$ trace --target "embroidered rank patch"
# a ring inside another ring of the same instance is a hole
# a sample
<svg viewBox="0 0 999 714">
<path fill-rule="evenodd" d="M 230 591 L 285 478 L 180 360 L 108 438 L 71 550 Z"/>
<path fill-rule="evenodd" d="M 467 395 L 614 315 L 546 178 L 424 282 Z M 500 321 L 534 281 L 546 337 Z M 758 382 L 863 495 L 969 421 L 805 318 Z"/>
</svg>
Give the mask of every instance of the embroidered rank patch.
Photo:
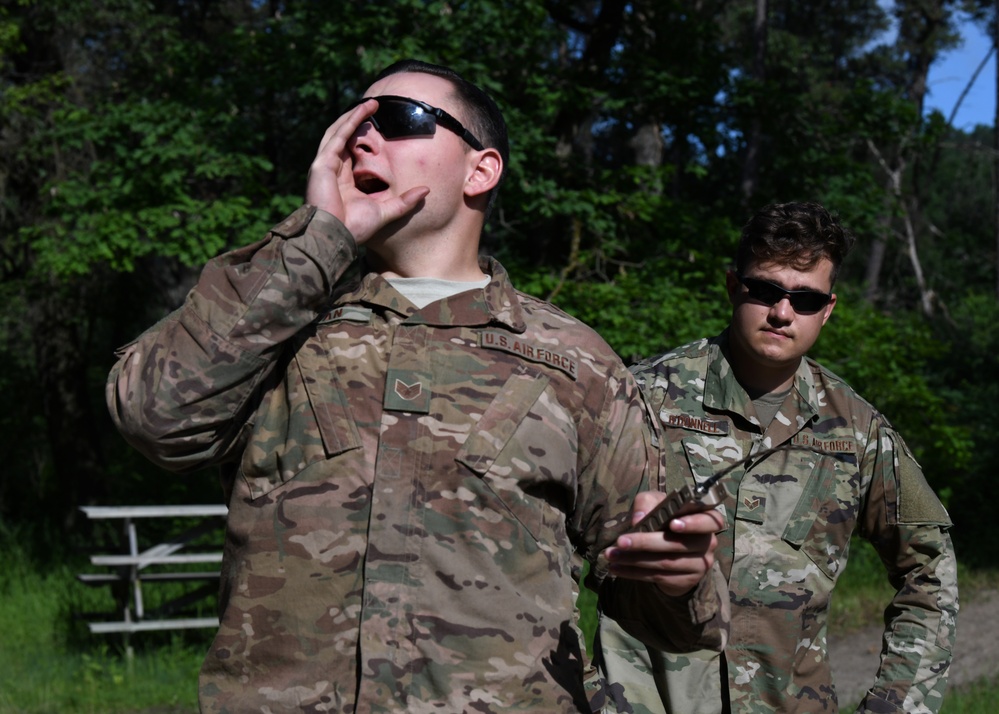
<svg viewBox="0 0 999 714">
<path fill-rule="evenodd" d="M 729 425 L 727 421 L 721 420 L 709 419 L 705 417 L 696 417 L 686 414 L 680 414 L 665 412 L 660 412 L 660 419 L 665 427 L 680 428 L 692 431 L 709 434 L 729 434 Z"/>
<path fill-rule="evenodd" d="M 355 305 L 346 305 L 337 307 L 322 315 L 318 320 L 318 324 L 323 324 L 335 322 L 346 321 L 360 323 L 369 323 L 373 312 L 371 309 Z"/>
<path fill-rule="evenodd" d="M 565 373 L 575 380 L 578 373 L 578 366 L 575 359 L 551 350 L 545 346 L 534 344 L 526 340 L 518 338 L 509 333 L 493 330 L 485 330 L 479 333 L 479 346 L 484 348 L 500 350 L 517 355 L 530 361 L 547 365 Z"/>
<path fill-rule="evenodd" d="M 736 513 L 736 517 L 741 520 L 756 523 L 763 523 L 765 518 L 767 498 L 766 494 L 746 488 L 740 490 L 738 497 Z"/>
<path fill-rule="evenodd" d="M 801 446 L 825 453 L 854 453 L 856 450 L 856 444 L 855 440 L 847 438 L 823 438 L 811 433 L 802 432 L 795 435 L 792 439 L 792 444 L 796 446 Z"/>
<path fill-rule="evenodd" d="M 429 413 L 431 396 L 430 381 L 430 373 L 418 372 L 411 370 L 402 370 L 388 369 L 385 394 L 383 405 L 386 410 L 411 412 L 416 413 Z"/>
</svg>

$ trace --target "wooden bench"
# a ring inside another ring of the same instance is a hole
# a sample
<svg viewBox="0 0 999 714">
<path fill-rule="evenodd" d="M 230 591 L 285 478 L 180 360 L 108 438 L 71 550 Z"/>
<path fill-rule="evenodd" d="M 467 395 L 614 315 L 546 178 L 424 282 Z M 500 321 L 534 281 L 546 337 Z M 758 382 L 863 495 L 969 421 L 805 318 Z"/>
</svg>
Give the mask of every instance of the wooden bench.
<svg viewBox="0 0 999 714">
<path fill-rule="evenodd" d="M 111 569 L 110 571 L 78 574 L 76 579 L 89 586 L 112 586 L 126 583 L 126 594 L 119 597 L 120 620 L 88 622 L 89 631 L 96 634 L 121 633 L 125 636 L 126 648 L 131 655 L 128 636 L 134 632 L 211 627 L 218 627 L 217 617 L 170 617 L 175 613 L 217 591 L 218 569 L 203 569 L 184 572 L 156 571 L 155 566 L 183 564 L 220 564 L 222 559 L 222 552 L 178 553 L 198 537 L 221 529 L 228 509 L 223 505 L 190 505 L 186 506 L 139 506 L 81 507 L 82 511 L 92 520 L 117 519 L 122 520 L 128 548 L 128 553 L 91 555 L 91 565 Z M 163 518 L 195 520 L 194 526 L 140 551 L 137 520 Z M 142 583 L 193 582 L 205 582 L 200 588 L 168 601 L 151 611 L 147 611 L 143 596 Z"/>
</svg>

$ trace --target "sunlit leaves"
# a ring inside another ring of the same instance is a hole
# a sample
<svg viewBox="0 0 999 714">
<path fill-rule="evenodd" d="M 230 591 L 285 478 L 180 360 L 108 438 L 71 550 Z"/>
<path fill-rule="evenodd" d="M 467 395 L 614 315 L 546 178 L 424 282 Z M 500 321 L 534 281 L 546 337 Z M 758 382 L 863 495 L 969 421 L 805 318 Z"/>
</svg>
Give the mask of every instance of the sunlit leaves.
<svg viewBox="0 0 999 714">
<path fill-rule="evenodd" d="M 173 257 L 188 265 L 199 265 L 228 246 L 251 239 L 244 235 L 252 225 L 259 228 L 263 215 L 246 194 L 246 188 L 255 185 L 272 167 L 261 156 L 226 150 L 213 140 L 212 117 L 169 101 L 139 101 L 134 103 L 108 104 L 100 114 L 73 108 L 57 112 L 49 138 L 53 152 L 86 151 L 94 160 L 62 176 L 53 176 L 47 188 L 50 197 L 44 220 L 24 229 L 38 257 L 38 268 L 59 273 L 85 273 L 98 261 L 118 270 L 132 270 L 137 259 L 148 254 Z"/>
</svg>

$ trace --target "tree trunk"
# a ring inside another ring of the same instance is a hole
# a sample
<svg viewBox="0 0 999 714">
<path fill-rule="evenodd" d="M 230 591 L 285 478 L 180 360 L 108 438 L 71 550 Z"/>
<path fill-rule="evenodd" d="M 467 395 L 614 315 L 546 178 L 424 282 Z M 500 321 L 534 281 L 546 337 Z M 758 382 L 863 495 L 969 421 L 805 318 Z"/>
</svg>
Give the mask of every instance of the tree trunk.
<svg viewBox="0 0 999 714">
<path fill-rule="evenodd" d="M 885 211 L 883 236 L 880 240 L 881 246 L 875 246 L 879 259 L 883 256 L 885 244 L 890 233 L 891 207 L 893 205 L 900 209 L 903 228 L 903 236 L 907 252 L 920 295 L 920 306 L 925 315 L 932 316 L 934 301 L 934 293 L 928 287 L 917 249 L 916 233 L 913 217 L 921 212 L 917 197 L 912 196 L 907 200 L 903 192 L 903 179 L 906 169 L 906 161 L 903 155 L 899 155 L 891 166 L 872 142 L 868 139 L 868 148 L 886 174 L 886 187 L 889 200 Z M 872 269 L 880 270 L 880 263 L 875 267 L 872 260 L 868 267 L 868 274 L 870 278 Z M 867 290 L 869 299 L 873 299 L 872 283 L 868 283 Z"/>
<path fill-rule="evenodd" d="M 886 205 L 884 213 L 877 219 L 880 229 L 878 235 L 874 236 L 868 258 L 865 276 L 865 300 L 872 305 L 878 297 L 880 289 L 880 275 L 887 248 L 887 240 L 891 233 L 891 214 Z"/>
</svg>

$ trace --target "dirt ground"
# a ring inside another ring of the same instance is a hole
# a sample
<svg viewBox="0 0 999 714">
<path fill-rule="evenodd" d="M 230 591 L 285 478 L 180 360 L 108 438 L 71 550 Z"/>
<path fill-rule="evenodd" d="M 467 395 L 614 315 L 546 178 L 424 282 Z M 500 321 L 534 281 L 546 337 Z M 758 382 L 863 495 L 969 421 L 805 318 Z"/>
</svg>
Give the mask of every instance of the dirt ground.
<svg viewBox="0 0 999 714">
<path fill-rule="evenodd" d="M 976 591 L 966 598 L 962 595 L 960 612 L 958 617 L 957 638 L 949 683 L 951 689 L 983 677 L 999 675 L 999 590 Z M 845 707 L 857 704 L 873 681 L 879 661 L 882 629 L 877 626 L 839 636 L 834 633 L 830 634 L 829 655 L 840 706 Z"/>
</svg>

